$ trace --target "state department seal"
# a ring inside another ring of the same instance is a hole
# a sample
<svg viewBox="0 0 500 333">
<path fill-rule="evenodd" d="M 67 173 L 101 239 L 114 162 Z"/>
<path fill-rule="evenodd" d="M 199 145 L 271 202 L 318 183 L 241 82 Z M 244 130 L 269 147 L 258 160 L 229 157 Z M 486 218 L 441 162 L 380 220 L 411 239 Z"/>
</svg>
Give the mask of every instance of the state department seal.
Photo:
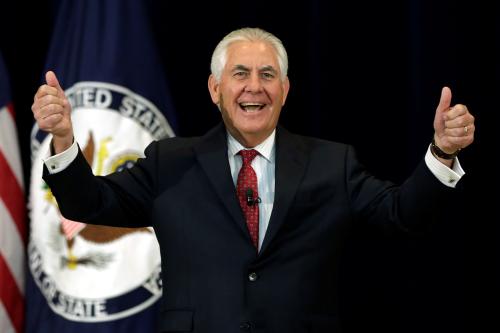
<svg viewBox="0 0 500 333">
<path fill-rule="evenodd" d="M 29 267 L 34 280 L 53 311 L 69 320 L 84 322 L 98 322 L 116 320 L 136 313 L 150 306 L 161 297 L 162 289 L 160 274 L 161 264 L 159 247 L 152 228 L 118 228 L 90 225 L 65 219 L 61 214 L 49 188 L 42 179 L 42 158 L 46 157 L 51 137 L 34 126 L 32 133 L 32 163 L 30 201 L 31 235 L 28 247 Z M 87 161 L 96 175 L 104 175 L 130 168 L 141 155 L 145 147 L 153 140 L 175 136 L 166 119 L 152 103 L 128 89 L 117 85 L 100 82 L 79 82 L 65 92 L 73 108 L 72 117 L 75 137 Z"/>
</svg>

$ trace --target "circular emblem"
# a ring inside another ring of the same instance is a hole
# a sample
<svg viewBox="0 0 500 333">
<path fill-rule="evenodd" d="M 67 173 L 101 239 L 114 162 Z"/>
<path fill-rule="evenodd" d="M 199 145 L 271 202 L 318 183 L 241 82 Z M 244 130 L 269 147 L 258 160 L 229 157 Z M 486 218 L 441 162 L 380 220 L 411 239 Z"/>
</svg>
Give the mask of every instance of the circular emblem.
<svg viewBox="0 0 500 333">
<path fill-rule="evenodd" d="M 51 136 L 34 126 L 32 133 L 32 165 L 30 203 L 31 230 L 28 250 L 30 270 L 34 280 L 53 311 L 69 320 L 88 322 L 110 321 L 132 315 L 150 306 L 161 297 L 162 289 L 160 275 L 161 264 L 159 247 L 152 228 L 118 228 L 90 225 L 66 219 L 61 215 L 54 197 L 42 179 L 43 159 L 47 157 Z M 100 82 L 79 82 L 65 92 L 73 108 L 72 116 L 75 138 L 95 175 L 104 175 L 130 168 L 142 154 L 143 150 L 151 141 L 174 135 L 168 123 L 160 111 L 148 100 L 121 86 Z"/>
</svg>

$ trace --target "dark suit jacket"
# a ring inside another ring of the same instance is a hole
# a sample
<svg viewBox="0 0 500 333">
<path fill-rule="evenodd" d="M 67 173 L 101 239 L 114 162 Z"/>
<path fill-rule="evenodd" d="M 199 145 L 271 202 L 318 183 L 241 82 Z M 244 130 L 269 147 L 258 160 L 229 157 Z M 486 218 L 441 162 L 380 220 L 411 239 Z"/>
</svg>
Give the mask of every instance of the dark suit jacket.
<svg viewBox="0 0 500 333">
<path fill-rule="evenodd" d="M 355 222 L 378 224 L 384 228 L 415 229 L 430 218 L 437 206 L 450 190 L 439 182 L 430 172 L 423 161 L 401 187 L 379 180 L 368 174 L 358 162 L 351 146 L 291 134 L 278 126 L 276 140 L 275 201 L 266 236 L 259 255 L 252 245 L 236 195 L 228 163 L 225 127 L 219 125 L 201 138 L 174 138 L 152 143 L 146 150 L 146 158 L 140 160 L 132 169 L 104 177 L 94 177 L 82 154 L 64 171 L 50 176 L 45 169 L 44 178 L 51 188 L 65 217 L 89 223 L 135 227 L 154 226 L 163 258 L 162 276 L 165 289 L 159 328 L 163 332 L 189 332 L 218 333 L 246 331 L 275 333 L 310 332 L 339 332 L 337 299 L 339 268 L 345 238 Z"/>
</svg>

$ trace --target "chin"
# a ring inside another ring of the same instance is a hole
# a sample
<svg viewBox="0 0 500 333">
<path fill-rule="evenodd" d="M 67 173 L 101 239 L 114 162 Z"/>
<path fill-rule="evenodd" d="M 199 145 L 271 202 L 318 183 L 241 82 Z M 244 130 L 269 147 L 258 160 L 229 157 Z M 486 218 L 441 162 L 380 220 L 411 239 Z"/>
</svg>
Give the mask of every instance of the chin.
<svg viewBox="0 0 500 333">
<path fill-rule="evenodd" d="M 247 135 L 257 135 L 266 131 L 266 129 L 261 126 L 241 126 L 239 129 L 240 132 Z"/>
</svg>

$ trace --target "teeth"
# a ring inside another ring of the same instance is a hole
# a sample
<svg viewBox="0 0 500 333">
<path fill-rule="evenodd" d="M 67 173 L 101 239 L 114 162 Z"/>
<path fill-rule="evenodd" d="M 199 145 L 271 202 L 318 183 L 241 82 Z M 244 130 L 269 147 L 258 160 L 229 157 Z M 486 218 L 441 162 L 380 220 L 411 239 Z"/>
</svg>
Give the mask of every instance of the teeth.
<svg viewBox="0 0 500 333">
<path fill-rule="evenodd" d="M 248 112 L 252 112 L 260 110 L 264 107 L 265 104 L 249 102 L 242 102 L 244 103 L 240 103 L 240 107 L 246 111 Z"/>
<path fill-rule="evenodd" d="M 250 102 L 248 103 L 244 102 L 246 103 L 242 103 L 240 104 L 244 107 L 250 106 L 251 107 L 259 107 L 263 105 L 264 104 L 258 103 L 250 103 Z"/>
</svg>

